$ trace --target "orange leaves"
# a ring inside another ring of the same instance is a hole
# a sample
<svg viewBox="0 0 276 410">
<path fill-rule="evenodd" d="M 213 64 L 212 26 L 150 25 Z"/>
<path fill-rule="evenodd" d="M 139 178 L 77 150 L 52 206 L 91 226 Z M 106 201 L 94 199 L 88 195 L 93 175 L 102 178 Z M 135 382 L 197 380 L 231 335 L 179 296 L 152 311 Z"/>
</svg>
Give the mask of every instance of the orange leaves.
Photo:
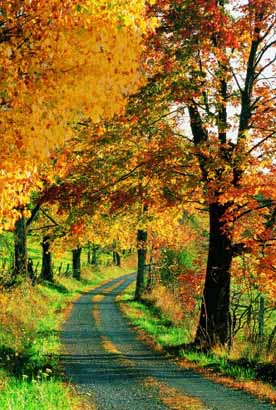
<svg viewBox="0 0 276 410">
<path fill-rule="evenodd" d="M 79 223 L 75 223 L 71 225 L 71 234 L 74 235 L 78 236 L 79 235 L 83 232 L 84 228 L 84 223 L 80 222 Z"/>
</svg>

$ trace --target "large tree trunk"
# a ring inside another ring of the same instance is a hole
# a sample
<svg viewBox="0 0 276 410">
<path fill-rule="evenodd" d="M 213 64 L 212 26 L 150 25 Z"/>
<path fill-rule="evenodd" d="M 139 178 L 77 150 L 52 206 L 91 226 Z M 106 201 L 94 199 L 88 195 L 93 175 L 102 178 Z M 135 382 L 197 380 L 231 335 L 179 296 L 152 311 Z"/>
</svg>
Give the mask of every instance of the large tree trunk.
<svg viewBox="0 0 276 410">
<path fill-rule="evenodd" d="M 81 252 L 82 248 L 80 247 L 78 247 L 72 251 L 73 263 L 73 277 L 78 280 L 80 280 L 81 274 Z"/>
<path fill-rule="evenodd" d="M 135 295 L 135 300 L 141 300 L 141 297 L 145 287 L 145 270 L 146 254 L 146 250 L 147 232 L 143 230 L 138 230 L 137 233 L 137 255 L 138 259 L 137 274 L 136 286 Z"/>
<path fill-rule="evenodd" d="M 231 228 L 226 229 L 221 219 L 227 208 L 217 203 L 210 205 L 209 211 L 210 225 L 209 248 L 205 283 L 199 323 L 196 334 L 195 341 L 195 345 L 208 349 L 217 344 L 224 345 L 230 341 L 230 271 L 233 254 L 232 249 L 232 233 Z"/>
<path fill-rule="evenodd" d="M 23 216 L 15 222 L 14 240 L 14 250 L 15 254 L 14 261 L 14 275 L 16 276 L 21 275 L 26 276 L 28 275 L 27 250 L 26 244 L 27 244 L 26 221 Z"/>
<path fill-rule="evenodd" d="M 45 281 L 53 282 L 53 274 L 52 261 L 52 257 L 50 249 L 50 237 L 51 236 L 48 235 L 44 236 L 41 244 L 42 248 L 42 263 L 41 276 L 42 280 L 47 280 Z"/>
</svg>

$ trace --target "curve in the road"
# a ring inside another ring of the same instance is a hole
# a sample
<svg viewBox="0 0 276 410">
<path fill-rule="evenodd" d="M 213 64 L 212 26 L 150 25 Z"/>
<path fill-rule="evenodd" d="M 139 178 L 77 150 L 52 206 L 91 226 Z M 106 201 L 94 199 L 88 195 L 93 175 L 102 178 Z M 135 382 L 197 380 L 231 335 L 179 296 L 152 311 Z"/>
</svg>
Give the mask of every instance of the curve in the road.
<svg viewBox="0 0 276 410">
<path fill-rule="evenodd" d="M 161 354 L 154 352 L 140 341 L 119 310 L 115 299 L 134 279 L 135 275 L 125 275 L 110 282 L 84 295 L 75 303 L 71 313 L 62 330 L 62 341 L 64 348 L 63 362 L 68 376 L 75 385 L 80 393 L 92 396 L 98 410 L 161 410 L 171 408 L 168 398 L 169 394 L 176 396 L 190 398 L 190 405 L 182 409 L 223 410 L 275 410 L 274 406 L 259 400 L 242 391 L 230 389 L 207 379 L 192 371 L 181 368 Z"/>
</svg>

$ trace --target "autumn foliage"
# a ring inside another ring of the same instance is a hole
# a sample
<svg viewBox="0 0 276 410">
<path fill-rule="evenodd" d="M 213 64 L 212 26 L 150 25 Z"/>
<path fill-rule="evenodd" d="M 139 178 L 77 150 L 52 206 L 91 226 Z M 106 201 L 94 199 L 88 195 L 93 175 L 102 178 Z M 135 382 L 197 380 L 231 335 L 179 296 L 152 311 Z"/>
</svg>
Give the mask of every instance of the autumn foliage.
<svg viewBox="0 0 276 410">
<path fill-rule="evenodd" d="M 115 1 L 110 7 L 106 1 L 92 1 L 82 2 L 70 0 L 64 2 L 54 1 L 15 1 L 1 2 L 0 30 L 1 72 L 0 76 L 1 130 L 1 220 L 7 227 L 17 219 L 17 213 L 29 200 L 30 192 L 35 189 L 40 190 L 43 182 L 52 181 L 51 170 L 45 171 L 45 166 L 51 162 L 51 151 L 61 146 L 74 135 L 74 124 L 87 118 L 94 122 L 104 117 L 110 118 L 113 114 L 123 109 L 128 94 L 137 90 L 144 82 L 143 76 L 139 70 L 139 59 L 141 54 L 143 33 L 152 28 L 152 22 L 145 20 L 144 1 L 131 1 L 126 5 L 120 1 Z"/>
<path fill-rule="evenodd" d="M 202 276 L 205 280 L 198 328 L 195 337 L 195 346 L 209 348 L 215 344 L 231 344 L 231 280 L 241 281 L 242 277 L 255 282 L 257 290 L 273 301 L 276 295 L 275 282 L 276 257 L 275 238 L 276 187 L 275 182 L 275 61 L 275 1 L 262 0 L 238 1 L 210 0 L 186 1 L 170 0 L 114 2 L 90 0 L 85 2 L 70 0 L 61 3 L 54 0 L 31 2 L 7 1 L 0 7 L 0 88 L 1 120 L 0 227 L 11 230 L 19 216 L 27 218 L 33 206 L 49 206 L 63 233 L 57 240 L 56 228 L 49 233 L 63 246 L 80 247 L 87 241 L 108 246 L 117 251 L 136 247 L 151 264 L 160 261 L 166 250 L 178 252 L 195 238 L 195 232 L 185 221 L 184 215 L 209 215 L 208 228 L 204 217 L 204 226 L 209 232 L 208 255 L 201 259 L 197 276 L 193 270 L 177 272 L 182 290 L 182 298 L 188 300 L 192 290 L 195 297 L 189 306 L 195 307 L 202 291 Z"/>
</svg>

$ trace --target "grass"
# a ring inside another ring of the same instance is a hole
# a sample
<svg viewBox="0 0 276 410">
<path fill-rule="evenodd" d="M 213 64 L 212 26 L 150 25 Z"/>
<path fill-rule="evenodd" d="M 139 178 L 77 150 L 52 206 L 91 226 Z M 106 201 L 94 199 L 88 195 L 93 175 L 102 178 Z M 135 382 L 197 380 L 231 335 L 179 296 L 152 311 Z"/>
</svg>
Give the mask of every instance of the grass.
<svg viewBox="0 0 276 410">
<path fill-rule="evenodd" d="M 0 234 L 0 270 L 4 268 L 5 271 L 10 270 L 13 264 L 14 244 L 14 234 L 10 232 L 7 232 Z M 27 238 L 27 244 L 28 258 L 32 259 L 34 269 L 39 273 L 41 269 L 42 250 L 41 243 L 41 236 L 29 234 Z M 67 269 L 68 264 L 69 266 L 69 270 L 72 271 L 72 252 L 59 250 L 54 248 L 52 255 L 52 262 L 54 270 L 56 273 L 60 267 L 63 274 Z M 112 255 L 108 252 L 103 252 L 98 252 L 97 261 L 103 265 L 112 265 Z M 87 258 L 88 248 L 83 248 L 81 255 L 81 260 L 82 264 L 87 264 Z"/>
<path fill-rule="evenodd" d="M 119 298 L 122 307 L 127 316 L 133 324 L 147 333 L 154 338 L 155 343 L 162 347 L 169 346 L 176 346 L 187 342 L 188 333 L 184 328 L 179 321 L 175 325 L 169 316 L 164 314 L 159 308 L 150 303 L 144 303 L 133 301 L 134 289 L 134 285 L 131 285 Z"/>
<path fill-rule="evenodd" d="M 240 366 L 229 360 L 225 357 L 221 357 L 211 352 L 209 353 L 205 353 L 193 351 L 189 351 L 181 350 L 180 356 L 204 368 L 209 369 L 222 374 L 228 376 L 232 377 L 238 380 L 256 380 L 256 373 L 254 369 L 255 368 Z"/>
<path fill-rule="evenodd" d="M 1 310 L 0 315 L 0 410 L 70 410 L 85 409 L 86 403 L 74 391 L 69 385 L 64 383 L 59 363 L 60 348 L 59 333 L 60 327 L 69 311 L 70 303 L 74 300 L 83 292 L 96 286 L 102 282 L 113 278 L 133 270 L 133 265 L 131 260 L 121 268 L 112 266 L 103 268 L 84 268 L 81 281 L 76 281 L 69 277 L 59 277 L 54 284 L 42 283 L 33 288 L 29 282 L 22 282 L 18 287 L 8 291 L 1 290 L 0 295 Z"/>
<path fill-rule="evenodd" d="M 190 331 L 184 330 L 184 322 L 171 320 L 173 313 L 164 311 L 160 306 L 170 306 L 166 302 L 164 292 L 162 292 L 162 301 L 152 304 L 152 298 L 145 295 L 143 302 L 137 302 L 133 300 L 134 294 L 133 284 L 123 292 L 118 299 L 122 310 L 131 323 L 139 329 L 143 338 L 156 348 L 176 354 L 184 367 L 189 367 L 201 372 L 206 376 L 235 388 L 242 388 L 249 391 L 254 394 L 264 397 L 273 402 L 276 402 L 276 395 L 275 388 L 276 382 L 275 371 L 275 365 L 266 363 L 255 362 L 239 357 L 229 357 L 229 352 L 224 349 L 214 349 L 214 351 L 207 353 L 183 348 L 184 345 L 190 342 Z"/>
<path fill-rule="evenodd" d="M 57 379 L 41 380 L 34 380 L 30 381 L 15 379 L 9 381 L 0 395 L 0 408 L 10 410 L 63 410 L 72 409 L 81 404 L 77 397 L 73 397 L 70 388 Z"/>
</svg>

